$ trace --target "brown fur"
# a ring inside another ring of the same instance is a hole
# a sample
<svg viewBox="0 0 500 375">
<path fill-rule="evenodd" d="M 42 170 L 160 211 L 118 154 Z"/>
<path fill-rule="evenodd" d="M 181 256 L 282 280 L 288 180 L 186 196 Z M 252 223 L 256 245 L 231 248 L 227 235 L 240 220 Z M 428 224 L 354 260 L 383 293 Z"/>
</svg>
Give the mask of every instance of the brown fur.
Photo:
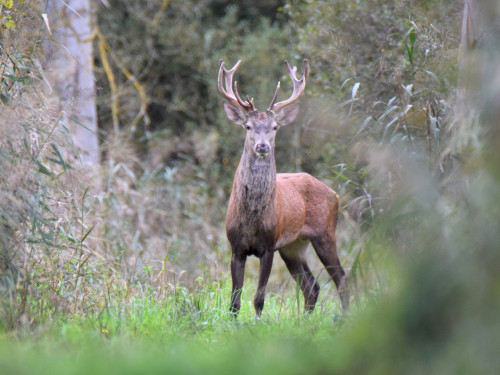
<svg viewBox="0 0 500 375">
<path fill-rule="evenodd" d="M 271 146 L 269 154 L 263 158 L 256 154 L 254 142 L 259 136 L 258 132 L 266 133 L 274 122 L 272 113 L 262 112 L 248 117 L 252 130 L 248 131 L 243 153 L 236 172 L 226 218 L 226 232 L 233 251 L 231 266 L 233 285 L 231 311 L 236 314 L 239 309 L 246 257 L 252 255 L 261 258 L 261 266 L 258 291 L 253 302 L 258 316 L 260 315 L 264 304 L 265 290 L 272 265 L 273 253 L 278 249 L 290 272 L 299 283 L 303 292 L 307 311 L 313 311 L 319 292 L 319 287 L 306 262 L 305 252 L 309 243 L 313 244 L 318 256 L 325 266 L 338 288 L 344 310 L 348 310 L 349 296 L 345 287 L 346 276 L 337 256 L 335 234 L 339 204 L 339 195 L 317 179 L 306 173 L 276 174 L 274 154 L 274 133 L 267 132 L 267 140 Z"/>
</svg>

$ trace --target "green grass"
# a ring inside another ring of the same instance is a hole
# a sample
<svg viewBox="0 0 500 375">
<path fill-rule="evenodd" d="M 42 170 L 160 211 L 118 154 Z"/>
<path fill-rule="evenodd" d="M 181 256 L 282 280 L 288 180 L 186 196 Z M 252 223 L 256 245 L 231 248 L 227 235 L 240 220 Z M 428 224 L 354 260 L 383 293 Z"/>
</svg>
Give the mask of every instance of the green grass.
<svg viewBox="0 0 500 375">
<path fill-rule="evenodd" d="M 0 334 L 0 374 L 65 374 L 330 374 L 343 373 L 368 374 L 496 374 L 500 366 L 496 352 L 500 325 L 497 318 L 497 280 L 480 293 L 475 292 L 479 281 L 466 276 L 477 274 L 476 260 L 434 256 L 408 267 L 404 276 L 390 278 L 398 286 L 377 294 L 376 298 L 359 297 L 348 315 L 340 315 L 334 300 L 323 294 L 314 313 L 309 315 L 303 313 L 301 300 L 293 290 L 284 291 L 285 295 L 269 294 L 261 321 L 256 319 L 251 302 L 255 286 L 250 281 L 244 291 L 240 316 L 235 320 L 227 313 L 230 291 L 230 281 L 219 282 L 203 281 L 191 292 L 181 287 L 159 299 L 153 290 L 145 290 L 144 296 L 127 299 L 113 298 L 106 308 L 94 315 L 76 316 L 62 313 L 34 326 Z"/>
<path fill-rule="evenodd" d="M 346 324 L 332 303 L 322 303 L 313 315 L 304 315 L 301 309 L 297 310 L 297 302 L 293 294 L 289 297 L 271 296 L 267 299 L 262 320 L 256 320 L 248 293 L 244 292 L 244 301 L 240 315 L 236 321 L 228 313 L 229 281 L 222 285 L 208 284 L 193 293 L 181 288 L 174 294 L 162 301 L 155 301 L 154 295 L 141 299 L 135 299 L 124 305 L 115 304 L 96 316 L 88 317 L 70 317 L 62 315 L 54 321 L 41 325 L 41 330 L 24 335 L 21 330 L 16 337 L 6 335 L 0 336 L 0 366 L 3 374 L 65 374 L 204 373 L 211 374 L 229 373 L 252 374 L 259 373 L 286 374 L 321 373 L 335 368 L 340 361 L 335 359 L 338 335 Z"/>
<path fill-rule="evenodd" d="M 334 368 L 333 347 L 321 347 L 303 332 L 298 336 L 296 330 L 291 331 L 269 326 L 252 324 L 225 330 L 215 337 L 201 334 L 152 337 L 124 335 L 110 339 L 103 338 L 90 332 L 67 332 L 61 337 L 46 338 L 38 342 L 26 341 L 8 345 L 4 342 L 2 346 L 1 365 L 5 374 L 82 374 L 173 373 L 240 373 L 244 374 L 265 373 L 308 373 L 312 367 L 313 372 Z M 314 332 L 306 329 L 312 337 Z"/>
</svg>

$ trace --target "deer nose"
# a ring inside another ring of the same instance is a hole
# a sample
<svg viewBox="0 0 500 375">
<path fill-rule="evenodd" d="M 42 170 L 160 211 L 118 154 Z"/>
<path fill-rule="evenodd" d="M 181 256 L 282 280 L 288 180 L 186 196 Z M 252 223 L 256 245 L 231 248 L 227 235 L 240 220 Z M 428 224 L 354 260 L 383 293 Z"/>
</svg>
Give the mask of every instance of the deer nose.
<svg viewBox="0 0 500 375">
<path fill-rule="evenodd" d="M 259 154 L 265 154 L 269 153 L 270 149 L 270 145 L 268 144 L 257 144 L 255 148 L 256 152 Z"/>
</svg>

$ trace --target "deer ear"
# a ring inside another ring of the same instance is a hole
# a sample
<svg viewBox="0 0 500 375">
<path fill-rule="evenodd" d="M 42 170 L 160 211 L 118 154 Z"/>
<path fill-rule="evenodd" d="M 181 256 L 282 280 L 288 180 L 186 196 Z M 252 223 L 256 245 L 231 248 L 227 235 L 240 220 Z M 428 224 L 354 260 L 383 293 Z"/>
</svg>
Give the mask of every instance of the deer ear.
<svg viewBox="0 0 500 375">
<path fill-rule="evenodd" d="M 278 125 L 281 126 L 287 125 L 293 122 L 297 116 L 297 115 L 299 111 L 299 105 L 298 103 L 294 103 L 283 108 L 277 113 L 275 115 L 275 120 Z"/>
<path fill-rule="evenodd" d="M 224 101 L 223 104 L 223 108 L 229 120 L 234 123 L 239 125 L 243 125 L 246 123 L 247 119 L 247 113 L 242 109 L 228 102 Z"/>
</svg>

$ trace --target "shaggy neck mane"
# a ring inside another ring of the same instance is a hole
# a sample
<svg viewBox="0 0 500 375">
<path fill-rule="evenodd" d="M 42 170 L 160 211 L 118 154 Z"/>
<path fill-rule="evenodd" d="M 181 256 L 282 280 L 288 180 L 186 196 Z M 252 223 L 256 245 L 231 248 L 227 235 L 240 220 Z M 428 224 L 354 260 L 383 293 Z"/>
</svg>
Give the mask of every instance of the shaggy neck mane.
<svg viewBox="0 0 500 375">
<path fill-rule="evenodd" d="M 262 159 L 257 157 L 251 152 L 245 150 L 241 158 L 237 173 L 236 197 L 239 198 L 238 206 L 243 210 L 256 215 L 263 212 L 271 206 L 268 204 L 274 200 L 276 185 L 276 170 L 273 149 L 266 158 Z"/>
</svg>

